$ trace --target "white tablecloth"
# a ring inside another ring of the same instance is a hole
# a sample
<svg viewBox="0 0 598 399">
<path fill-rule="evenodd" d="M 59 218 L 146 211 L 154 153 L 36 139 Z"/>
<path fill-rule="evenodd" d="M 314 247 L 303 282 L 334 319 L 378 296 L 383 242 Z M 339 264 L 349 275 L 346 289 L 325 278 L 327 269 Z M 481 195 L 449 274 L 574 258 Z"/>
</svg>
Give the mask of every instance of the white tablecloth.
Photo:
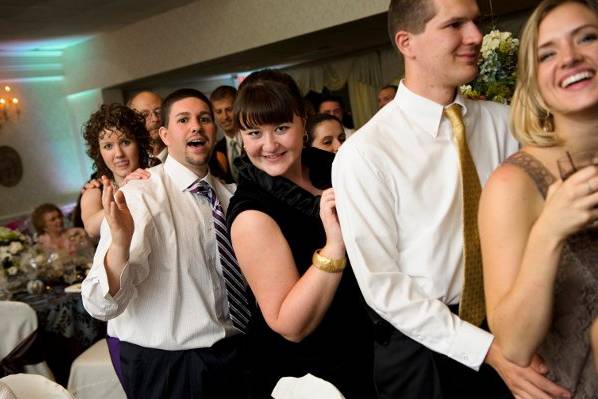
<svg viewBox="0 0 598 399">
<path fill-rule="evenodd" d="M 275 399 L 312 399 L 316 398 L 321 399 L 344 399 L 344 397 L 336 387 L 330 383 L 322 379 L 309 374 L 299 378 L 293 377 L 284 377 L 279 380 L 272 393 L 272 397 Z"/>
<path fill-rule="evenodd" d="M 120 383 L 112 365 L 109 354 L 106 340 L 102 339 L 94 344 L 79 356 L 72 364 L 68 384 L 68 390 L 78 399 L 126 399 L 126 395 Z"/>
<path fill-rule="evenodd" d="M 73 399 L 73 398 L 68 391 L 58 384 L 40 375 L 26 374 L 13 374 L 0 379 L 0 381 L 6 384 L 13 392 L 17 399 Z"/>
<path fill-rule="evenodd" d="M 0 301 L 0 320 L 3 320 L 0 324 L 0 359 L 4 358 L 24 340 L 32 334 L 37 329 L 38 325 L 36 312 L 28 305 L 22 302 L 6 301 Z M 45 362 L 42 362 L 35 365 L 29 365 L 25 366 L 25 371 L 29 373 L 42 375 L 52 380 L 55 378 Z"/>
<path fill-rule="evenodd" d="M 4 358 L 19 344 L 36 330 L 38 325 L 36 313 L 30 306 L 22 302 L 0 301 L 0 320 L 3 320 L 0 324 L 0 351 L 0 359 Z"/>
</svg>

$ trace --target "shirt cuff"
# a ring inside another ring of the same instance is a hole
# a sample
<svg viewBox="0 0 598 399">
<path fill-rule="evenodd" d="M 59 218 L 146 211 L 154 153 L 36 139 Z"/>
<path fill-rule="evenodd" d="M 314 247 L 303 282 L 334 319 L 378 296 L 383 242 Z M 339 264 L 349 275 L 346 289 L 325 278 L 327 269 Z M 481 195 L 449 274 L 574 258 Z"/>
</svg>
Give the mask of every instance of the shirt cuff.
<svg viewBox="0 0 598 399">
<path fill-rule="evenodd" d="M 116 303 L 120 303 L 120 299 L 124 297 L 127 290 L 130 279 L 129 278 L 129 262 L 126 262 L 121 273 L 119 277 L 119 290 L 113 297 L 109 292 L 110 290 L 106 271 L 99 273 L 98 280 L 100 286 L 100 290 L 102 294 L 104 299 L 111 301 L 112 300 L 116 302 Z"/>
<path fill-rule="evenodd" d="M 490 347 L 494 339 L 493 335 L 469 323 L 462 321 L 459 328 L 449 349 L 448 356 L 477 371 L 483 362 Z"/>
</svg>

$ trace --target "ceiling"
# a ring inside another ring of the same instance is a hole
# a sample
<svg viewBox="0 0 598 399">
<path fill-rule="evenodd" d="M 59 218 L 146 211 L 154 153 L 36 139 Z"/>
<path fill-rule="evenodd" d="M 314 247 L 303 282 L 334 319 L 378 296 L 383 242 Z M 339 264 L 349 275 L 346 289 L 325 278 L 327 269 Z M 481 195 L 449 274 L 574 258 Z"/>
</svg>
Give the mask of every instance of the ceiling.
<svg viewBox="0 0 598 399">
<path fill-rule="evenodd" d="M 141 88 L 167 86 L 175 84 L 182 85 L 211 76 L 254 70 L 268 66 L 283 65 L 294 65 L 336 58 L 340 56 L 390 46 L 386 27 L 387 21 L 386 13 L 376 15 L 267 45 L 171 71 L 118 85 L 118 88 L 128 91 L 134 91 Z M 540 0 L 478 0 L 483 18 L 483 24 L 490 25 L 500 21 L 500 16 L 529 12 Z"/>
<path fill-rule="evenodd" d="M 110 31 L 198 0 L 0 0 L 0 58 L 3 51 L 42 50 L 61 49 L 99 33 Z M 241 52 L 187 67 L 119 85 L 120 89 L 129 90 L 141 87 L 154 87 L 163 84 L 196 80 L 200 77 L 204 77 L 257 69 L 264 66 L 298 64 L 316 61 L 389 45 L 386 30 L 386 14 L 383 13 L 279 42 Z M 483 15 L 501 15 L 528 11 L 538 4 L 539 0 L 478 0 Z"/>
<path fill-rule="evenodd" d="M 36 0 L 0 0 L 0 51 L 49 50 L 59 50 L 86 39 L 96 34 L 113 30 L 184 5 L 196 0 Z"/>
</svg>

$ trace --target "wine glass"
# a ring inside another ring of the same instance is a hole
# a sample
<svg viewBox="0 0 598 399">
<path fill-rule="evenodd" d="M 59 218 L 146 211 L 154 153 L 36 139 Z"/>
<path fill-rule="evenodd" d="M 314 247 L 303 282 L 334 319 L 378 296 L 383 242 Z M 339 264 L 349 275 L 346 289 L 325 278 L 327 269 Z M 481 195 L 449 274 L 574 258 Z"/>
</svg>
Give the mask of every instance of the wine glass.
<svg viewBox="0 0 598 399">
<path fill-rule="evenodd" d="M 575 152 L 571 153 L 567 151 L 565 156 L 557 160 L 557 164 L 561 178 L 564 181 L 577 171 L 582 169 L 587 166 L 594 165 L 598 165 L 598 152 L 589 151 L 581 152 Z"/>
</svg>

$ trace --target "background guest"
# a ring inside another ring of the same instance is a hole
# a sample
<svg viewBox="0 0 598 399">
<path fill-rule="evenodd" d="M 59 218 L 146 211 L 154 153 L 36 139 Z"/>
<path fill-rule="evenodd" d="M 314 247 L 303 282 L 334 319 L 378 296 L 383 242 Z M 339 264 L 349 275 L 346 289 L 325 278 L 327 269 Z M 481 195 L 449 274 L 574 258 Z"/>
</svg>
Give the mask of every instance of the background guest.
<svg viewBox="0 0 598 399">
<path fill-rule="evenodd" d="M 224 133 L 224 137 L 216 143 L 210 164 L 210 173 L 224 180 L 225 182 L 230 183 L 237 181 L 238 173 L 234 162 L 242 153 L 242 141 L 240 135 L 233 122 L 233 104 L 235 100 L 237 92 L 235 88 L 231 86 L 219 86 L 211 93 L 210 97 L 217 125 L 221 128 Z"/>
<path fill-rule="evenodd" d="M 346 136 L 341 121 L 334 116 L 329 114 L 316 114 L 316 115 L 309 117 L 306 124 L 306 146 L 313 147 L 326 151 L 336 153 L 345 140 Z"/>
<path fill-rule="evenodd" d="M 373 387 L 370 324 L 351 269 L 345 269 L 345 250 L 335 209 L 334 193 L 331 188 L 330 171 L 333 155 L 314 148 L 303 148 L 305 125 L 305 108 L 298 87 L 289 75 L 271 69 L 252 73 L 241 85 L 234 109 L 235 124 L 240 128 L 247 156 L 239 161 L 239 186 L 230 203 L 228 217 L 233 246 L 243 273 L 260 307 L 255 311 L 250 325 L 251 379 L 255 398 L 268 397 L 279 378 L 285 376 L 300 376 L 311 373 L 332 383 L 348 398 L 375 398 Z"/>
<path fill-rule="evenodd" d="M 580 151 L 592 151 L 598 154 L 598 82 L 596 71 L 598 63 L 598 12 L 594 1 L 547 0 L 542 2 L 531 16 L 523 32 L 519 57 L 517 86 L 512 103 L 512 123 L 514 133 L 524 146 L 493 173 L 483 193 L 480 208 L 480 228 L 489 325 L 506 357 L 522 366 L 529 365 L 537 351 L 545 361 L 551 378 L 574 393 L 574 398 L 595 398 L 598 391 L 598 377 L 592 362 L 589 333 L 591 323 L 598 315 L 598 231 L 593 225 L 598 219 L 598 166 L 583 167 L 564 181 L 558 178 L 557 160 Z"/>
<path fill-rule="evenodd" d="M 164 162 L 168 153 L 165 145 L 159 135 L 159 130 L 161 123 L 160 109 L 162 102 L 161 96 L 151 91 L 144 90 L 131 97 L 127 103 L 128 107 L 133 109 L 141 114 L 145 121 L 145 125 L 150 137 L 149 145 L 151 166 L 158 163 Z"/>
<path fill-rule="evenodd" d="M 390 84 L 382 87 L 378 93 L 377 100 L 378 109 L 379 108 L 381 108 L 392 100 L 395 96 L 397 92 L 399 86 Z"/>
<path fill-rule="evenodd" d="M 341 98 L 337 96 L 326 95 L 322 97 L 318 110 L 318 113 L 324 113 L 329 114 L 334 116 L 342 122 L 346 137 L 347 139 L 355 130 L 343 125 L 347 122 L 344 120 L 345 116 L 345 112 L 343 102 Z"/>
<path fill-rule="evenodd" d="M 84 128 L 84 136 L 87 146 L 87 153 L 93 161 L 93 165 L 98 177 L 107 176 L 117 188 L 124 184 L 124 178 L 130 173 L 139 168 L 146 168 L 148 164 L 149 136 L 145 126 L 145 122 L 141 115 L 129 108 L 119 104 L 103 105 L 92 115 Z M 93 237 L 99 237 L 101 221 L 104 217 L 101 196 L 101 187 L 92 187 L 85 190 L 81 198 L 81 216 L 87 233 Z"/>
<path fill-rule="evenodd" d="M 68 254 L 74 254 L 79 246 L 86 244 L 87 239 L 87 235 L 83 229 L 79 228 L 64 228 L 64 219 L 62 211 L 54 204 L 47 203 L 37 206 L 32 214 L 32 222 L 38 235 L 37 240 L 39 245 L 45 250 L 49 252 L 54 251 L 64 252 Z"/>
</svg>

